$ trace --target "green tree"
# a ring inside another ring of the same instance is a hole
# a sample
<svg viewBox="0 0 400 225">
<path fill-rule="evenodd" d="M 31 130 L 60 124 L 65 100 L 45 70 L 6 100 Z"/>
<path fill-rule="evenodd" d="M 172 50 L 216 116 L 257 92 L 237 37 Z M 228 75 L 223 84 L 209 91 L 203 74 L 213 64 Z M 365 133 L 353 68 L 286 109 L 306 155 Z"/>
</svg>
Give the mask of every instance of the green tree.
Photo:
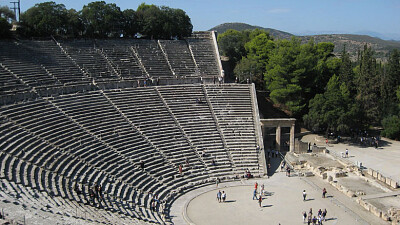
<svg viewBox="0 0 400 225">
<path fill-rule="evenodd" d="M 358 67 L 356 71 L 357 73 L 356 83 L 357 85 L 357 99 L 362 107 L 365 114 L 366 121 L 363 122 L 366 124 L 377 124 L 380 120 L 381 116 L 379 106 L 379 96 L 380 86 L 379 77 L 376 68 L 376 60 L 373 56 L 373 52 L 371 48 L 365 45 L 363 50 L 360 54 L 360 59 Z"/>
<path fill-rule="evenodd" d="M 84 26 L 78 12 L 74 9 L 69 9 L 68 11 L 67 34 L 68 35 L 74 37 L 82 36 L 83 34 Z"/>
<path fill-rule="evenodd" d="M 43 3 L 39 3 L 32 7 L 28 9 L 25 13 L 21 14 L 21 22 L 24 27 L 24 35 L 41 36 L 60 35 L 64 35 L 68 33 L 69 15 L 67 10 L 63 4 L 57 4 L 54 2 L 45 2 Z"/>
<path fill-rule="evenodd" d="M 387 65 L 383 69 L 381 77 L 380 75 L 381 81 L 380 93 L 381 99 L 381 110 L 384 115 L 397 114 L 398 112 L 397 104 L 396 91 L 400 84 L 400 52 L 396 49 L 390 53 Z"/>
<path fill-rule="evenodd" d="M 8 6 L 1 6 L 0 9 L 0 17 L 5 19 L 10 22 L 10 21 L 14 21 L 15 19 L 15 14 L 11 9 L 10 10 Z"/>
<path fill-rule="evenodd" d="M 5 38 L 10 37 L 11 32 L 10 31 L 11 27 L 12 27 L 10 23 L 4 18 L 0 17 L 0 38 Z"/>
<path fill-rule="evenodd" d="M 301 118 L 307 110 L 306 106 L 309 100 L 315 96 L 315 94 L 323 92 L 324 88 L 332 75 L 337 70 L 338 64 L 337 60 L 332 60 L 333 43 L 324 43 L 314 44 L 313 40 L 306 44 L 301 45 L 301 40 L 293 37 L 290 41 L 286 40 L 280 40 L 276 41 L 276 47 L 271 50 L 266 68 L 265 79 L 267 89 L 271 92 L 270 96 L 274 103 L 284 105 L 296 118 Z"/>
<path fill-rule="evenodd" d="M 389 137 L 387 138 L 399 140 L 400 136 L 400 120 L 399 116 L 395 115 L 391 115 L 393 116 L 389 116 L 384 119 L 383 118 L 382 124 L 384 129 L 381 134 L 383 135 L 381 136 Z"/>
<path fill-rule="evenodd" d="M 360 128 L 359 117 L 360 112 L 359 108 L 351 97 L 346 84 L 340 82 L 339 76 L 334 75 L 330 79 L 326 87 L 326 91 L 322 94 L 317 94 L 314 98 L 310 100 L 309 107 L 309 113 L 303 117 L 306 126 L 313 130 L 320 131 L 330 132 L 349 133 L 352 128 Z"/>
<path fill-rule="evenodd" d="M 149 37 L 150 38 L 158 38 L 163 32 L 162 33 L 163 21 L 161 11 L 158 6 L 152 5 L 147 5 L 143 2 L 137 9 L 136 11 L 138 20 L 139 29 L 140 33 Z"/>
<path fill-rule="evenodd" d="M 246 55 L 246 51 L 245 46 L 246 40 L 244 35 L 243 32 L 238 31 L 236 30 L 230 29 L 225 32 L 219 35 L 218 36 L 218 43 L 219 49 L 222 55 L 229 57 L 229 59 L 233 64 L 234 65 L 235 64 L 242 59 L 242 57 Z"/>
<path fill-rule="evenodd" d="M 86 36 L 97 37 L 119 37 L 122 33 L 122 31 L 124 20 L 123 14 L 120 9 L 116 4 L 111 3 L 107 3 L 103 1 L 96 1 L 84 6 L 80 12 L 80 16 L 84 25 L 84 33 Z"/>
<path fill-rule="evenodd" d="M 184 11 L 180 9 L 174 9 L 164 6 L 160 7 L 153 5 L 149 5 L 142 3 L 137 9 L 136 11 L 139 29 L 139 32 L 149 38 L 163 38 L 165 39 L 186 37 L 191 35 L 193 27 L 190 19 Z"/>
<path fill-rule="evenodd" d="M 134 37 L 135 35 L 138 31 L 138 27 L 137 16 L 135 11 L 131 9 L 127 9 L 122 12 L 122 13 L 124 17 L 123 31 L 124 37 Z"/>
</svg>

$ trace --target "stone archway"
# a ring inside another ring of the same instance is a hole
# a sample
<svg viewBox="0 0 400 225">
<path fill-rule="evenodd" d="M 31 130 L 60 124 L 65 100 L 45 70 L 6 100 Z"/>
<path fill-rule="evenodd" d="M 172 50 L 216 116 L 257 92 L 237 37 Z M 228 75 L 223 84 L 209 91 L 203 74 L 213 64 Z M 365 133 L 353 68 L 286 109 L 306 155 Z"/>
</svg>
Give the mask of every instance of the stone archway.
<svg viewBox="0 0 400 225">
<path fill-rule="evenodd" d="M 281 147 L 280 142 L 281 144 L 281 127 L 290 127 L 290 137 L 289 142 L 290 146 L 289 148 L 290 152 L 294 152 L 295 144 L 294 140 L 295 128 L 295 123 L 296 119 L 292 118 L 276 118 L 272 119 L 262 119 L 260 120 L 262 128 L 263 127 L 275 127 L 276 129 L 276 148 L 280 153 L 281 148 L 279 147 Z"/>
</svg>

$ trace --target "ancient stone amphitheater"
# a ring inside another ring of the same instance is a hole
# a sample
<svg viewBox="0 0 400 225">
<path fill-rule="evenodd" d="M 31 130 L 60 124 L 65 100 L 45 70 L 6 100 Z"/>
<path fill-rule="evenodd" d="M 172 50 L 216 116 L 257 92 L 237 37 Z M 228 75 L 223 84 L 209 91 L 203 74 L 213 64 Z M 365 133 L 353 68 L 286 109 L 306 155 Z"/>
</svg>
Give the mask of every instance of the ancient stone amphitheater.
<svg viewBox="0 0 400 225">
<path fill-rule="evenodd" d="M 214 32 L 198 32 L 184 40 L 148 40 L 126 39 L 98 40 L 16 40 L 0 41 L 0 183 L 0 213 L 14 223 L 41 224 L 82 224 L 89 223 L 120 224 L 170 224 L 169 210 L 175 199 L 184 193 L 203 186 L 213 184 L 218 177 L 222 182 L 236 179 L 248 169 L 255 175 L 264 175 L 263 163 L 257 149 L 262 144 L 254 86 L 250 84 L 217 84 L 222 70 Z"/>
</svg>

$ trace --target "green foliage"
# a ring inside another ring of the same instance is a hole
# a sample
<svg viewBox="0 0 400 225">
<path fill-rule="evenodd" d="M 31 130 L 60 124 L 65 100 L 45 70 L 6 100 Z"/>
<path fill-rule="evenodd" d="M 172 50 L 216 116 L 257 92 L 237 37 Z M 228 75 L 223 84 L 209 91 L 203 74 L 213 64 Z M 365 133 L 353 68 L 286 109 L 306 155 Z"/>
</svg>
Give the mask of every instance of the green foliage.
<svg viewBox="0 0 400 225">
<path fill-rule="evenodd" d="M 6 38 L 10 36 L 10 30 L 12 26 L 8 22 L 5 18 L 0 17 L 0 38 Z"/>
<path fill-rule="evenodd" d="M 36 36 L 42 36 L 59 35 L 57 34 L 63 35 L 68 33 L 68 24 L 69 20 L 68 16 L 69 14 L 67 10 L 63 4 L 57 4 L 54 2 L 45 2 L 43 3 L 39 3 L 29 9 L 21 15 L 21 21 L 25 28 L 25 35 Z"/>
<path fill-rule="evenodd" d="M 396 114 L 400 111 L 397 106 L 398 100 L 396 97 L 396 90 L 400 84 L 400 54 L 398 50 L 394 50 L 390 53 L 388 62 L 386 68 L 380 73 L 382 74 L 380 77 L 381 83 L 380 87 L 381 105 L 382 113 L 384 116 L 392 114 Z"/>
<path fill-rule="evenodd" d="M 160 38 L 169 39 L 173 37 L 182 38 L 190 35 L 192 31 L 193 27 L 191 23 L 190 19 L 183 10 L 179 9 L 174 9 L 167 7 L 158 7 L 154 5 L 147 5 L 143 2 L 138 8 L 136 12 L 137 16 L 139 29 L 141 34 L 145 35 L 151 38 Z"/>
<path fill-rule="evenodd" d="M 131 9 L 127 9 L 122 12 L 124 18 L 123 31 L 124 37 L 134 37 L 135 35 L 138 31 L 138 25 L 137 16 L 135 11 Z"/>
<path fill-rule="evenodd" d="M 348 133 L 353 128 L 361 127 L 359 123 L 357 123 L 360 112 L 357 106 L 351 98 L 350 93 L 345 83 L 341 83 L 338 76 L 333 75 L 326 86 L 326 92 L 322 94 L 317 94 L 314 98 L 310 100 L 309 107 L 309 113 L 304 116 L 303 118 L 306 125 L 313 130 L 320 131 L 327 131 L 344 133 Z"/>
<path fill-rule="evenodd" d="M 302 45 L 300 39 L 293 38 L 289 41 L 285 40 L 276 41 L 276 47 L 271 50 L 266 68 L 265 79 L 267 88 L 271 93 L 270 98 L 276 103 L 286 105 L 293 115 L 301 118 L 306 110 L 305 106 L 307 105 L 309 100 L 315 96 L 315 94 L 322 93 L 326 84 L 333 72 L 337 71 L 338 62 L 335 60 L 331 60 L 333 45 L 329 43 L 320 43 L 316 45 L 312 40 L 308 43 Z"/>
<path fill-rule="evenodd" d="M 246 50 L 244 46 L 246 42 L 245 35 L 244 37 L 243 32 L 241 32 L 234 30 L 227 30 L 227 31 L 219 35 L 218 36 L 218 45 L 222 55 L 228 56 L 231 61 L 231 62 L 235 63 L 241 60 L 242 57 L 246 55 Z"/>
<path fill-rule="evenodd" d="M 84 33 L 85 35 L 95 37 L 119 37 L 122 32 L 123 22 L 121 19 L 123 15 L 120 9 L 116 4 L 110 3 L 106 4 L 106 2 L 102 1 L 96 1 L 84 6 L 80 13 L 81 18 L 85 28 Z"/>
<path fill-rule="evenodd" d="M 395 115 L 391 115 L 393 116 L 389 116 L 383 119 L 382 124 L 384 129 L 381 134 L 386 137 L 393 139 L 399 140 L 400 136 L 400 120 L 399 116 Z"/>
<path fill-rule="evenodd" d="M 1 6 L 0 9 L 0 17 L 5 19 L 8 20 L 15 20 L 15 13 L 7 6 Z"/>
<path fill-rule="evenodd" d="M 377 124 L 380 120 L 380 114 L 379 103 L 378 101 L 380 96 L 379 89 L 379 76 L 378 72 L 376 68 L 376 60 L 373 56 L 373 53 L 370 47 L 364 46 L 364 50 L 360 54 L 360 59 L 356 77 L 357 87 L 357 99 L 362 107 L 366 117 L 366 121 L 363 123 L 372 124 Z"/>
<path fill-rule="evenodd" d="M 129 9 L 122 11 L 115 3 L 107 3 L 103 1 L 96 1 L 88 4 L 83 7 L 81 11 L 77 12 L 73 9 L 67 10 L 64 5 L 53 2 L 48 2 L 37 4 L 21 15 L 21 19 L 23 27 L 19 32 L 26 36 L 39 36 L 62 35 L 96 37 L 119 37 L 122 35 L 132 37 L 139 33 L 150 38 L 162 38 L 166 39 L 175 38 L 181 38 L 191 35 L 193 26 L 188 15 L 182 9 L 173 9 L 165 6 L 161 7 L 151 5 L 141 4 L 136 11 Z"/>
</svg>

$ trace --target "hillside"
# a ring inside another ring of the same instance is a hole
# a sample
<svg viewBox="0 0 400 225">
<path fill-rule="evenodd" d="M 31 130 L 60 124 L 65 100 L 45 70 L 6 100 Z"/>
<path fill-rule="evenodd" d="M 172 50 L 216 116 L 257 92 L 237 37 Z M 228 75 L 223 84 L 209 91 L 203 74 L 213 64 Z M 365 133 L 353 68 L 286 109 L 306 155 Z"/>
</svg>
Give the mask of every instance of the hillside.
<svg viewBox="0 0 400 225">
<path fill-rule="evenodd" d="M 357 56 L 357 51 L 362 48 L 366 44 L 372 48 L 375 52 L 378 59 L 385 60 L 387 55 L 391 49 L 400 49 L 400 42 L 396 41 L 388 41 L 366 35 L 341 34 L 328 34 L 326 35 L 321 35 L 299 36 L 302 38 L 303 42 L 307 42 L 311 38 L 313 38 L 315 42 L 319 43 L 320 42 L 331 42 L 335 44 L 334 52 L 337 53 L 341 52 L 345 44 L 346 46 L 346 50 L 349 51 L 354 60 Z"/>
<path fill-rule="evenodd" d="M 296 36 L 303 40 L 303 42 L 307 42 L 309 39 L 313 38 L 316 43 L 323 42 L 331 42 L 335 44 L 334 54 L 338 55 L 341 52 L 345 44 L 347 50 L 351 55 L 353 60 L 355 60 L 357 56 L 357 51 L 362 48 L 366 44 L 372 47 L 372 49 L 376 52 L 376 56 L 378 60 L 386 60 L 387 55 L 391 49 L 400 49 L 400 41 L 391 41 L 383 40 L 379 38 L 373 37 L 366 35 L 344 34 L 326 34 L 324 35 L 318 35 L 300 36 Z M 269 31 L 274 37 L 281 39 L 289 39 L 294 35 L 286 32 L 274 29 L 268 28 L 264 28 L 259 26 L 255 26 L 243 23 L 226 23 L 219 25 L 212 28 L 209 30 L 215 30 L 219 33 L 222 33 L 229 29 L 233 29 L 241 31 L 248 29 L 261 29 Z"/>
<path fill-rule="evenodd" d="M 270 28 L 264 28 L 259 26 L 255 26 L 244 23 L 225 23 L 216 26 L 208 30 L 211 31 L 216 31 L 221 34 L 222 33 L 229 29 L 232 29 L 240 31 L 247 30 L 260 29 L 268 31 L 270 34 L 276 38 L 281 39 L 288 39 L 294 35 L 287 32 L 285 32 L 278 30 Z"/>
</svg>

